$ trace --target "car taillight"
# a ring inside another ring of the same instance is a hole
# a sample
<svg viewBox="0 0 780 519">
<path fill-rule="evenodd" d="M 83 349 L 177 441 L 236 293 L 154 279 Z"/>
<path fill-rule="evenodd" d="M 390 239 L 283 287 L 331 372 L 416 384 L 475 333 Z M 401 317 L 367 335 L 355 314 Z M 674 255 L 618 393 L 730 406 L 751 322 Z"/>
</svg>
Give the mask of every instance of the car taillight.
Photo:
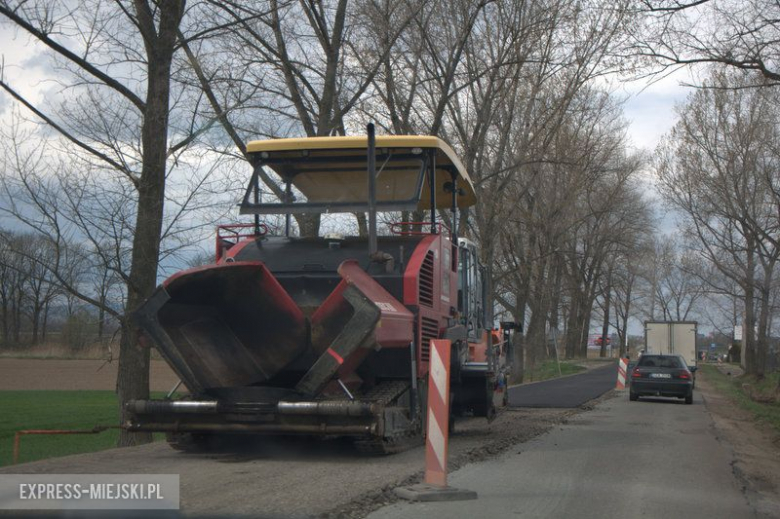
<svg viewBox="0 0 780 519">
<path fill-rule="evenodd" d="M 642 376 L 641 373 L 638 368 L 635 368 L 632 373 L 632 378 L 639 378 Z"/>
<path fill-rule="evenodd" d="M 678 373 L 678 377 L 682 379 L 690 379 L 691 377 L 690 373 L 686 371 L 683 371 Z"/>
</svg>

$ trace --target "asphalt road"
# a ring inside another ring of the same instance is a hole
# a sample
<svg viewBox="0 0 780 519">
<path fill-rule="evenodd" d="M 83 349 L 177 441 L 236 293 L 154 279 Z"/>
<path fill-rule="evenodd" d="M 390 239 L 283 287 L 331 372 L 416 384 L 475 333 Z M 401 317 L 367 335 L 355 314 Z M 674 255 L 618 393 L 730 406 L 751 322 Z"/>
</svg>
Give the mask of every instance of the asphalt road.
<svg viewBox="0 0 780 519">
<path fill-rule="evenodd" d="M 609 390 L 614 388 L 617 380 L 617 364 L 609 363 L 608 365 L 587 371 L 576 375 L 513 387 L 509 388 L 509 407 L 567 408 L 574 408 L 600 396 Z"/>
<path fill-rule="evenodd" d="M 732 469 L 730 447 L 719 440 L 699 394 L 695 392 L 694 405 L 685 405 L 675 399 L 645 399 L 630 403 L 626 393 L 597 405 L 593 411 L 581 414 L 550 432 L 506 452 L 495 460 L 468 465 L 450 475 L 448 482 L 451 487 L 476 491 L 479 497 L 473 501 L 430 503 L 397 503 L 378 510 L 368 517 L 375 519 L 389 519 L 413 517 L 442 518 L 500 517 L 555 518 L 657 518 L 684 517 L 688 519 L 758 517 L 750 506 Z"/>
</svg>

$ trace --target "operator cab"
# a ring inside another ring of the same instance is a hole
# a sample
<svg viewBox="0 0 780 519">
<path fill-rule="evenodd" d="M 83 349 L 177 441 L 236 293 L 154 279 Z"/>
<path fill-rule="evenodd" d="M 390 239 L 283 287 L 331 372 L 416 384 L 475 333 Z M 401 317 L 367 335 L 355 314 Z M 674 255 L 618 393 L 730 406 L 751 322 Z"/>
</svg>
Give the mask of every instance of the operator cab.
<svg viewBox="0 0 780 519">
<path fill-rule="evenodd" d="M 485 269 L 480 263 L 476 244 L 465 238 L 459 238 L 458 243 L 458 307 L 461 318 L 461 322 L 466 328 L 469 340 L 477 340 L 483 329 L 488 328 L 485 317 L 485 307 L 486 273 Z"/>
</svg>

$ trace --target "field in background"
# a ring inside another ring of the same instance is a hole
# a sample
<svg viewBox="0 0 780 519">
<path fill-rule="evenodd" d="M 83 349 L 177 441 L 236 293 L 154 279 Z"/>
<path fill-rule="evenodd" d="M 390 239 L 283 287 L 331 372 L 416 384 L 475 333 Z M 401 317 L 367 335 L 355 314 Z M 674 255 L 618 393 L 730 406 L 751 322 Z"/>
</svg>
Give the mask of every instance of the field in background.
<svg viewBox="0 0 780 519">
<path fill-rule="evenodd" d="M 12 461 L 13 438 L 16 431 L 24 429 L 91 429 L 97 425 L 114 425 L 118 423 L 118 409 L 116 395 L 111 391 L 0 391 L 0 407 L 3 411 L 0 415 L 0 466 L 10 465 Z M 115 446 L 118 436 L 118 430 L 114 429 L 97 434 L 77 435 L 36 436 L 30 435 L 21 437 L 20 463 L 54 457 L 106 449 Z"/>
<path fill-rule="evenodd" d="M 118 340 L 112 341 L 92 341 L 76 349 L 55 340 L 48 340 L 45 342 L 34 345 L 4 346 L 0 349 L 0 358 L 61 359 L 99 359 L 108 360 L 117 358 L 119 349 Z M 156 349 L 152 349 L 151 354 L 152 358 L 157 360 L 162 359 Z"/>
<path fill-rule="evenodd" d="M 115 390 L 117 373 L 117 361 L 94 360 L 84 359 L 80 360 L 21 358 L 0 358 L 0 390 Z M 168 392 L 177 382 L 178 378 L 164 361 L 151 361 L 150 383 L 152 391 Z"/>
<path fill-rule="evenodd" d="M 12 459 L 13 438 L 16 431 L 27 429 L 91 429 L 97 425 L 116 425 L 118 421 L 118 405 L 115 393 L 117 362 L 87 359 L 78 360 L 25 358 L 0 358 L 0 466 L 10 464 Z M 21 438 L 20 462 L 24 462 L 72 454 L 96 451 L 114 447 L 119 433 L 114 429 L 96 434 L 84 435 L 56 435 L 50 436 L 26 435 Z M 178 378 L 163 361 L 152 361 L 150 386 L 155 396 L 162 397 L 177 383 Z"/>
<path fill-rule="evenodd" d="M 88 430 L 100 425 L 117 425 L 119 420 L 116 394 L 111 391 L 0 391 L 0 407 L 3 411 L 0 415 L 0 466 L 11 465 L 14 436 L 18 430 L 35 429 L 81 429 Z M 69 455 L 97 451 L 115 447 L 119 433 L 117 429 L 110 429 L 96 434 L 72 435 L 25 435 L 21 437 L 19 463 Z M 159 398 L 165 397 L 165 393 L 154 393 L 152 397 Z M 155 433 L 155 440 L 161 440 L 164 435 Z"/>
</svg>

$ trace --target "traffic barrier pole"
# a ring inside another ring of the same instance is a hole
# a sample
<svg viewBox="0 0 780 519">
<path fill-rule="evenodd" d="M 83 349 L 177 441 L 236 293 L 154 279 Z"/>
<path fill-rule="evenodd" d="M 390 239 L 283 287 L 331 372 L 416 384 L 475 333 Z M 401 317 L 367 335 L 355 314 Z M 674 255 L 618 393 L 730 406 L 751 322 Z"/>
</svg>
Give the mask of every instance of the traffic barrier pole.
<svg viewBox="0 0 780 519">
<path fill-rule="evenodd" d="M 478 497 L 475 491 L 447 487 L 447 471 L 449 412 L 451 340 L 431 340 L 429 365 L 427 426 L 424 482 L 409 486 L 396 488 L 395 492 L 399 497 L 412 501 L 443 501 L 472 500 Z"/>
<path fill-rule="evenodd" d="M 626 385 L 626 381 L 627 365 L 625 358 L 621 357 L 619 360 L 618 369 L 618 375 L 616 389 L 620 390 L 624 390 Z"/>
<path fill-rule="evenodd" d="M 451 340 L 431 340 L 429 373 L 426 454 L 425 483 L 442 488 L 446 487 L 448 445 L 450 369 Z"/>
</svg>

